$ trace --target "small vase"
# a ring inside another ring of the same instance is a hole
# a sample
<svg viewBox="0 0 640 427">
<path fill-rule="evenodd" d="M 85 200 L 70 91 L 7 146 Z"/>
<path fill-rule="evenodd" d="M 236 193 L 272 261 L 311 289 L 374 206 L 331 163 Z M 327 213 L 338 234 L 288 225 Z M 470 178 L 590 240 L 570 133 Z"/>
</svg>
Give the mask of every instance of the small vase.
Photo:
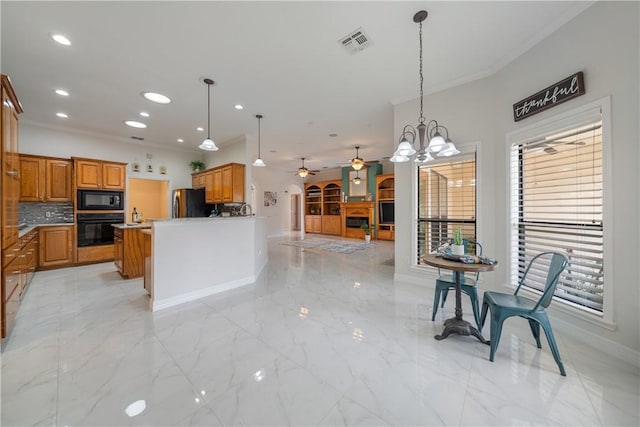
<svg viewBox="0 0 640 427">
<path fill-rule="evenodd" d="M 451 245 L 452 255 L 464 255 L 465 253 L 465 246 L 463 245 L 459 245 L 453 244 Z"/>
<path fill-rule="evenodd" d="M 371 237 L 371 235 L 368 235 L 368 234 L 363 237 L 365 237 L 365 241 L 366 243 L 370 243 Z"/>
</svg>

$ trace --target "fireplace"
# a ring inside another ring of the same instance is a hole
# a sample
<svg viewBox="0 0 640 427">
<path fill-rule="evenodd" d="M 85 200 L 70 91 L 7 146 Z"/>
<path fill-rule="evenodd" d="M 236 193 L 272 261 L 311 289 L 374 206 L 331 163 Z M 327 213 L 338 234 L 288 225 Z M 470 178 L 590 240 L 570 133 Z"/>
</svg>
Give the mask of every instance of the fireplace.
<svg viewBox="0 0 640 427">
<path fill-rule="evenodd" d="M 345 237 L 356 238 L 360 239 L 364 238 L 364 230 L 360 229 L 363 224 L 367 224 L 372 231 L 375 229 L 374 225 L 374 202 L 370 201 L 364 201 L 362 202 L 344 202 L 340 204 L 340 208 L 342 225 L 342 236 Z"/>
<path fill-rule="evenodd" d="M 369 218 L 361 217 L 346 217 L 346 222 L 345 226 L 348 228 L 355 228 L 360 229 L 364 223 L 367 227 L 369 224 Z"/>
</svg>

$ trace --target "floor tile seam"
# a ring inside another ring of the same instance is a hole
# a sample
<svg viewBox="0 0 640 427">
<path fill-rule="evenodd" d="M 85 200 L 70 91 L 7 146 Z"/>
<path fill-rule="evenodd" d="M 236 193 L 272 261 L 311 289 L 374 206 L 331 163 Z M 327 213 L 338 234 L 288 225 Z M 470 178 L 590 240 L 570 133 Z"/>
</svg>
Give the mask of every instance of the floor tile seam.
<svg viewBox="0 0 640 427">
<path fill-rule="evenodd" d="M 457 423 L 457 427 L 462 425 L 462 418 L 467 404 L 467 400 L 469 392 L 469 388 L 471 376 L 473 366 L 473 362 L 471 364 L 468 371 L 466 383 L 464 388 L 464 392 L 462 404 L 460 413 L 459 414 L 459 418 Z M 472 361 L 476 359 L 477 359 L 477 353 L 473 357 Z"/>
<path fill-rule="evenodd" d="M 154 336 L 155 338 L 174 364 L 184 378 L 190 385 L 193 393 L 204 401 L 206 406 L 209 408 L 214 415 L 221 423 L 224 426 L 222 419 L 216 412 L 206 396 L 202 396 L 198 393 L 198 389 L 191 379 L 183 369 L 174 356 L 166 347 L 154 331 Z"/>
</svg>

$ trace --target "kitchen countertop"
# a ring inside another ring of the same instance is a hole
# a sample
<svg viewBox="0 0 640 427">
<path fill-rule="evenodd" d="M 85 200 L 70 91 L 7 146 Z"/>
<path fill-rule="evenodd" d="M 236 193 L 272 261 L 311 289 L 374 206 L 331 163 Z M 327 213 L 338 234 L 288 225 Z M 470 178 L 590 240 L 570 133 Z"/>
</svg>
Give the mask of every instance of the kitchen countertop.
<svg viewBox="0 0 640 427">
<path fill-rule="evenodd" d="M 29 225 L 25 228 L 19 229 L 19 237 L 21 237 L 25 235 L 33 230 L 38 227 L 42 227 L 63 226 L 74 226 L 75 224 L 76 223 L 72 223 L 66 222 L 68 223 L 47 223 L 43 224 Z"/>
<path fill-rule="evenodd" d="M 112 224 L 112 228 L 113 227 L 117 229 L 130 229 L 139 228 L 143 229 L 147 228 L 151 228 L 151 224 L 149 223 L 144 223 L 136 224 L 130 223 L 124 224 Z"/>
</svg>

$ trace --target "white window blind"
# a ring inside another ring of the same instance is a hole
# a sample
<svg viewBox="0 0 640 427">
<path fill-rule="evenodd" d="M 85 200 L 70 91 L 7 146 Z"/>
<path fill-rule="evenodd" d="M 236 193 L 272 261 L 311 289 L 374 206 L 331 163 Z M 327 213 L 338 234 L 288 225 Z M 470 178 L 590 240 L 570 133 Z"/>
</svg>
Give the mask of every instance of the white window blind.
<svg viewBox="0 0 640 427">
<path fill-rule="evenodd" d="M 453 233 L 457 228 L 461 228 L 465 239 L 476 240 L 476 159 L 474 154 L 463 156 L 457 156 L 455 161 L 418 166 L 418 207 L 417 252 L 419 264 L 422 255 L 436 249 L 438 243 L 453 237 Z"/>
<path fill-rule="evenodd" d="M 511 155 L 512 277 L 512 284 L 518 281 L 531 258 L 542 251 L 556 251 L 566 254 L 571 262 L 561 278 L 555 293 L 555 297 L 602 313 L 604 289 L 602 127 L 601 118 L 586 123 L 529 141 L 513 144 L 511 148 Z M 525 285 L 537 291 L 543 290 L 546 277 L 546 271 L 533 272 L 533 280 Z"/>
</svg>

